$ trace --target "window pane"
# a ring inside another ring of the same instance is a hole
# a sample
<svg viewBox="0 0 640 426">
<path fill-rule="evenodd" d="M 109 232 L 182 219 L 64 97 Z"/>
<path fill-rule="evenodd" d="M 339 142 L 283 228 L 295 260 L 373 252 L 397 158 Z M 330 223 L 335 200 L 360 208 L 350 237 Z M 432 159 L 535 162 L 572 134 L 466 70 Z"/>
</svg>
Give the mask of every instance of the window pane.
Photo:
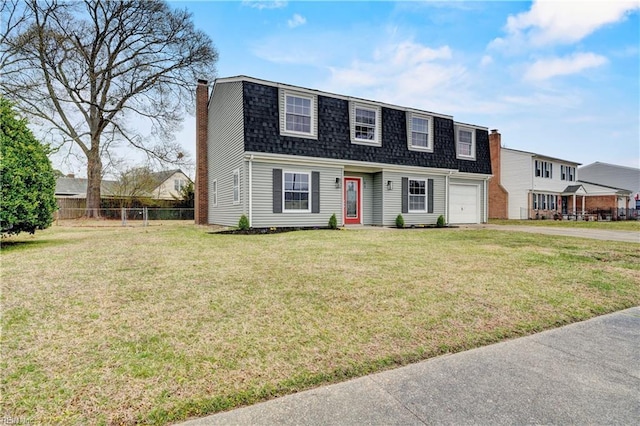
<svg viewBox="0 0 640 426">
<path fill-rule="evenodd" d="M 413 195 L 424 195 L 426 192 L 425 181 L 421 180 L 409 180 L 409 193 Z"/>
<path fill-rule="evenodd" d="M 459 142 L 458 147 L 459 155 L 463 155 L 470 156 L 471 154 L 471 144 L 463 143 L 464 142 Z"/>
<path fill-rule="evenodd" d="M 356 123 L 375 125 L 376 111 L 357 108 L 356 109 Z"/>
<path fill-rule="evenodd" d="M 411 195 L 410 197 L 409 195 L 409 209 L 412 210 L 421 210 L 421 211 L 425 210 L 425 196 L 415 196 Z"/>
<path fill-rule="evenodd" d="M 460 130 L 459 133 L 459 141 L 463 143 L 471 144 L 472 140 L 472 133 L 469 131 L 464 130 Z"/>
<path fill-rule="evenodd" d="M 427 133 L 428 133 L 428 120 L 422 118 L 414 117 L 412 119 L 412 131 L 416 132 Z"/>
<path fill-rule="evenodd" d="M 424 147 L 428 147 L 428 136 L 426 133 L 412 132 L 412 144 L 413 146 Z"/>
<path fill-rule="evenodd" d="M 307 133 L 311 133 L 311 99 L 292 96 L 286 96 L 286 106 L 285 129 L 288 131 L 293 131 Z"/>
</svg>

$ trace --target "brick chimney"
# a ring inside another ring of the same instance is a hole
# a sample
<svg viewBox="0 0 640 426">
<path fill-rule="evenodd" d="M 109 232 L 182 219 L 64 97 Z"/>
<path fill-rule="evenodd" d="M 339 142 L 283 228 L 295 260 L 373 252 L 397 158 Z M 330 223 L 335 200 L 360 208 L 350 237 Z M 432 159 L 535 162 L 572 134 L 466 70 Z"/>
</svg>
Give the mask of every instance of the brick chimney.
<svg viewBox="0 0 640 426">
<path fill-rule="evenodd" d="M 501 135 L 497 129 L 493 129 L 489 135 L 489 139 L 491 163 L 493 176 L 489 182 L 489 218 L 494 219 L 508 219 L 508 192 L 501 184 Z"/>
<path fill-rule="evenodd" d="M 198 80 L 196 91 L 196 167 L 195 190 L 195 202 L 194 211 L 196 224 L 205 225 L 208 223 L 208 159 L 207 150 L 208 128 L 208 82 L 205 80 Z"/>
</svg>

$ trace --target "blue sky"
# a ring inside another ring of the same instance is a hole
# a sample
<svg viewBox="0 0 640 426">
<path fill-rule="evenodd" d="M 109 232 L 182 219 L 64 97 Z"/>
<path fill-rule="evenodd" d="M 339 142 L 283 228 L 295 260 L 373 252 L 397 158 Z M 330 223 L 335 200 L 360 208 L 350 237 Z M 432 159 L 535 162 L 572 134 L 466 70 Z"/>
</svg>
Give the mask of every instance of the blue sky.
<svg viewBox="0 0 640 426">
<path fill-rule="evenodd" d="M 512 2 L 389 2 L 355 1 L 340 2 L 274 1 L 199 2 L 175 1 L 172 5 L 192 11 L 196 27 L 208 32 L 219 52 L 218 77 L 243 75 L 453 115 L 455 120 L 499 129 L 505 146 L 588 164 L 597 161 L 640 167 L 640 3 L 612 1 Z M 190 116 L 178 138 L 191 153 L 195 152 L 195 121 Z"/>
</svg>

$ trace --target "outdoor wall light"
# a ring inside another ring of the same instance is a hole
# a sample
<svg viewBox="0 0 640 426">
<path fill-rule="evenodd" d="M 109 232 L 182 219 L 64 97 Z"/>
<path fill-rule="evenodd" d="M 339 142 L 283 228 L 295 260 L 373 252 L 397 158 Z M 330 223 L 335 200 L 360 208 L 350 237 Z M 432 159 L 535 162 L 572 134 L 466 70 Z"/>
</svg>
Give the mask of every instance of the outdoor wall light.
<svg viewBox="0 0 640 426">
<path fill-rule="evenodd" d="M 338 176 L 335 180 L 335 188 L 338 189 L 340 188 L 340 179 Z"/>
<path fill-rule="evenodd" d="M 390 179 L 388 182 L 387 180 L 387 190 L 392 190 L 393 188 L 393 183 Z"/>
</svg>

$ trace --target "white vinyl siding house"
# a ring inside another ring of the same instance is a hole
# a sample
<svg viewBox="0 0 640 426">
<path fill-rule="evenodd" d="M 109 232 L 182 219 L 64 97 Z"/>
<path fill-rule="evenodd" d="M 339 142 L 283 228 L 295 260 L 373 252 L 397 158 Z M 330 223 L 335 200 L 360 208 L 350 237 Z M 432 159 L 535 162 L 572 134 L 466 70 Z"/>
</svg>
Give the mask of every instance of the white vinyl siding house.
<svg viewBox="0 0 640 426">
<path fill-rule="evenodd" d="M 508 219 L 528 219 L 534 217 L 537 211 L 545 211 L 546 216 L 562 209 L 560 199 L 563 195 L 565 190 L 575 181 L 568 180 L 571 175 L 576 181 L 578 177 L 574 175 L 578 163 L 544 156 L 534 153 L 506 148 L 501 148 L 500 160 L 501 174 L 501 183 L 508 193 Z"/>
</svg>

